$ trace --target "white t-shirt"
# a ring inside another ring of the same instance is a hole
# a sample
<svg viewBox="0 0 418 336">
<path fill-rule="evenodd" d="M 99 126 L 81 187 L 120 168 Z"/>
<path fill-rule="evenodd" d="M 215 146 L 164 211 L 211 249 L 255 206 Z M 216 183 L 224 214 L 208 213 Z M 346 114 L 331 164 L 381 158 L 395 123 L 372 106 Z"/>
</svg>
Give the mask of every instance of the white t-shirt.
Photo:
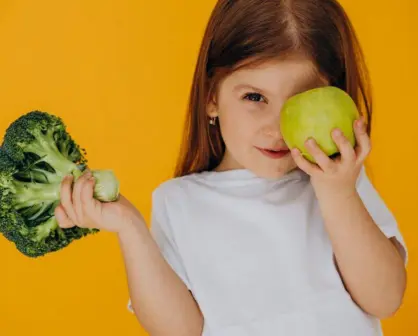
<svg viewBox="0 0 418 336">
<path fill-rule="evenodd" d="M 203 336 L 382 336 L 380 321 L 364 313 L 353 301 L 344 286 L 334 263 L 332 248 L 309 177 L 300 170 L 295 170 L 278 180 L 267 180 L 258 177 L 248 170 L 242 169 L 222 172 L 205 172 L 173 179 L 163 183 L 154 191 L 151 231 L 167 261 L 192 292 L 203 313 L 205 321 Z M 356 186 L 370 214 L 387 237 L 396 237 L 407 253 L 405 243 L 398 227 L 396 220 L 370 182 L 363 167 Z"/>
</svg>

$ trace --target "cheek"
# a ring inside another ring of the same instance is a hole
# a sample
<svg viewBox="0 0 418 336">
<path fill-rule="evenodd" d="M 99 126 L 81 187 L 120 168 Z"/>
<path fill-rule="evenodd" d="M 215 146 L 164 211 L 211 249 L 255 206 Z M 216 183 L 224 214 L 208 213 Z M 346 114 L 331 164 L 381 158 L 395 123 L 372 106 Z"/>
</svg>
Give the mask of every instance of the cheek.
<svg viewBox="0 0 418 336">
<path fill-rule="evenodd" d="M 230 106 L 230 109 L 220 114 L 220 119 L 222 136 L 227 146 L 231 149 L 234 147 L 234 149 L 244 148 L 248 146 L 246 145 L 252 144 L 256 131 L 255 132 L 256 125 L 250 113 L 244 109 L 240 104 L 235 104 L 235 106 Z"/>
</svg>

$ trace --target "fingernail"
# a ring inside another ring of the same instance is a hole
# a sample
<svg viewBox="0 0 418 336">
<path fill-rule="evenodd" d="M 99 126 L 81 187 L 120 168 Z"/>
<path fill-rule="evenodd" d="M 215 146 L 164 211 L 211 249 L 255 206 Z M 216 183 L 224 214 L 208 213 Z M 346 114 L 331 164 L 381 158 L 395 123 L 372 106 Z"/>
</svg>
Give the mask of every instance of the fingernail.
<svg viewBox="0 0 418 336">
<path fill-rule="evenodd" d="M 314 145 L 315 143 L 314 139 L 313 138 L 309 138 L 307 142 L 309 146 L 310 145 Z"/>
<path fill-rule="evenodd" d="M 341 130 L 339 129 L 335 129 L 333 132 L 335 136 L 341 136 L 342 134 Z"/>
</svg>

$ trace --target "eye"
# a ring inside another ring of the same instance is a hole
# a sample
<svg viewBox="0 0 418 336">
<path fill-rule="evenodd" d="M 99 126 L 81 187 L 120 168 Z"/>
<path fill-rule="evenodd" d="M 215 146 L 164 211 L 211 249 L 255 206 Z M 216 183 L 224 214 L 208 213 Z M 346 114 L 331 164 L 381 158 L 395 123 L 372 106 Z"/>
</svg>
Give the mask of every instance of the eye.
<svg viewBox="0 0 418 336">
<path fill-rule="evenodd" d="M 249 93 L 245 95 L 244 98 L 245 99 L 256 102 L 262 102 L 262 100 L 266 101 L 264 97 L 260 94 L 256 93 Z"/>
</svg>

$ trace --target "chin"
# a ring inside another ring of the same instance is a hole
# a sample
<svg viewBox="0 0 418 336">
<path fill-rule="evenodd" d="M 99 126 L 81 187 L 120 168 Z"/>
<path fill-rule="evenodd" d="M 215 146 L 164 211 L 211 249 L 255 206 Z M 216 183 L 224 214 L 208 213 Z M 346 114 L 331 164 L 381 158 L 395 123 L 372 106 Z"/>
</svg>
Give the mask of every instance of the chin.
<svg viewBox="0 0 418 336">
<path fill-rule="evenodd" d="M 279 167 L 271 165 L 272 166 L 258 167 L 254 167 L 250 168 L 256 175 L 262 178 L 271 179 L 278 179 L 284 176 L 295 169 L 298 166 L 294 165 L 289 166 L 287 165 L 279 166 Z"/>
</svg>

